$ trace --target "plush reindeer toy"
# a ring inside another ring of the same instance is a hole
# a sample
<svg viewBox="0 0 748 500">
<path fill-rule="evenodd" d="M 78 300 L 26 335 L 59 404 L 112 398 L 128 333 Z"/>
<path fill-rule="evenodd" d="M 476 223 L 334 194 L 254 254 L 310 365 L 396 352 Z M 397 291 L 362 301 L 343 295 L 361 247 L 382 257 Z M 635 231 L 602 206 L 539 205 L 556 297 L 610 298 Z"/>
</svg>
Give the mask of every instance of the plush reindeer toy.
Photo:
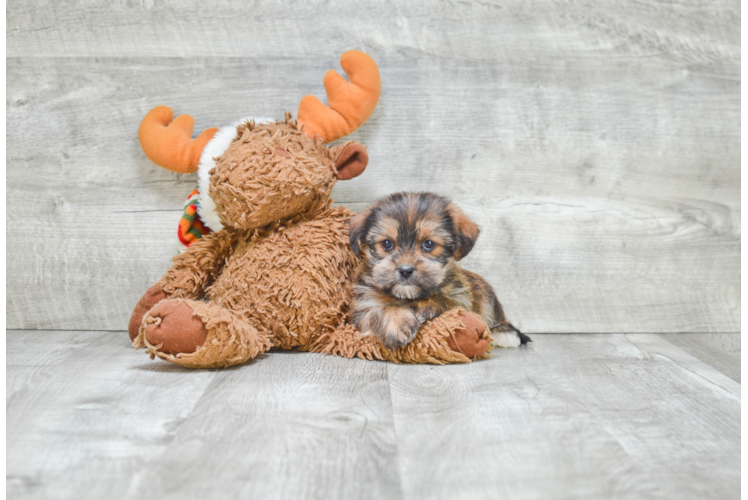
<svg viewBox="0 0 748 500">
<path fill-rule="evenodd" d="M 295 349 L 369 359 L 427 363 L 463 362 L 488 355 L 491 337 L 484 323 L 474 315 L 455 308 L 422 325 L 414 341 L 397 350 L 386 349 L 375 336 L 364 336 L 349 322 L 350 280 L 358 261 L 349 246 L 349 222 L 353 214 L 344 207 L 332 207 L 329 195 L 336 181 L 354 178 L 365 170 L 369 159 L 365 148 L 352 140 L 333 147 L 324 145 L 350 134 L 367 120 L 377 104 L 380 93 L 380 76 L 375 62 L 363 52 L 349 51 L 339 60 L 350 81 L 331 70 L 324 76 L 328 105 L 309 95 L 301 99 L 296 122 L 287 113 L 284 121 L 262 124 L 246 119 L 226 128 L 206 130 L 192 141 L 193 118 L 184 114 L 173 120 L 172 109 L 160 105 L 145 116 L 139 130 L 140 143 L 147 156 L 158 165 L 180 173 L 198 172 L 199 205 L 191 220 L 200 219 L 199 231 L 179 229 L 188 248 L 174 259 L 166 274 L 142 296 L 132 315 L 128 331 L 134 346 L 161 358 L 188 367 L 222 367 L 242 363 L 272 348 Z"/>
</svg>

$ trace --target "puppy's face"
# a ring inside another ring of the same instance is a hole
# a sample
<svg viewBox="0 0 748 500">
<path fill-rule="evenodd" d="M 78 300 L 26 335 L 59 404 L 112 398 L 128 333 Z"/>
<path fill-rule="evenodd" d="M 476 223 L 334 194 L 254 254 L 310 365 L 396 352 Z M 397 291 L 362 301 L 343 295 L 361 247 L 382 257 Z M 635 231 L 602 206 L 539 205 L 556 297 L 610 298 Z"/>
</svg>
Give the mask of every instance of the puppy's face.
<svg viewBox="0 0 748 500">
<path fill-rule="evenodd" d="M 461 210 L 447 199 L 431 193 L 397 193 L 379 201 L 351 220 L 350 233 L 351 246 L 356 254 L 365 256 L 367 262 L 364 270 L 366 283 L 396 298 L 406 300 L 424 299 L 436 292 L 443 283 L 449 267 L 469 253 L 478 237 L 479 227 L 464 215 Z"/>
</svg>

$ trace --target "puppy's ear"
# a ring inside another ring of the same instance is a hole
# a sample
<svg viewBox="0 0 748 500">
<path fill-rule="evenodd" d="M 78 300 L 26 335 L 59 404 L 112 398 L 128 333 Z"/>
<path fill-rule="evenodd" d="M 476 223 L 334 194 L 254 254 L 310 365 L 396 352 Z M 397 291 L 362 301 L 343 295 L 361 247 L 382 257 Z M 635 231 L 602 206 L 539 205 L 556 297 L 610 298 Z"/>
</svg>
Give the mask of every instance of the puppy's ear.
<svg viewBox="0 0 748 500">
<path fill-rule="evenodd" d="M 446 210 L 452 220 L 455 232 L 456 239 L 453 252 L 455 259 L 459 261 L 466 256 L 472 249 L 479 235 L 480 230 L 478 226 L 461 211 L 454 203 L 450 203 Z"/>
<path fill-rule="evenodd" d="M 361 244 L 366 236 L 367 229 L 366 224 L 368 218 L 371 213 L 371 209 L 367 209 L 350 219 L 349 227 L 349 235 L 351 248 L 356 256 L 361 256 Z"/>
<path fill-rule="evenodd" d="M 349 141 L 336 148 L 337 158 L 335 162 L 336 171 L 336 175 L 339 180 L 348 180 L 358 176 L 363 172 L 368 164 L 368 155 L 364 146 L 354 141 Z"/>
</svg>

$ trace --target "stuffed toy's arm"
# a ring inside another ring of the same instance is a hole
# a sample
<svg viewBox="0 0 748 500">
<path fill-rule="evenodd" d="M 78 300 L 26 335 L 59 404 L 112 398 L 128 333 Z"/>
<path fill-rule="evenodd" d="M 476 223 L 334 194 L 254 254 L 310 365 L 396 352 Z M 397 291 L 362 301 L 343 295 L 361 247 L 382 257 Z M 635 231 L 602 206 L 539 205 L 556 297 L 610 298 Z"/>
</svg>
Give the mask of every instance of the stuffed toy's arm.
<svg viewBox="0 0 748 500">
<path fill-rule="evenodd" d="M 379 339 L 374 335 L 364 336 L 353 324 L 345 323 L 332 332 L 324 334 L 317 338 L 306 350 L 350 358 L 357 357 L 370 360 L 374 359 L 390 361 L 398 363 L 417 363 L 436 364 L 463 363 L 490 356 L 492 338 L 490 331 L 483 321 L 474 314 L 456 308 L 445 312 L 422 325 L 413 341 L 400 349 L 392 350 L 385 348 Z"/>
<path fill-rule="evenodd" d="M 173 258 L 172 265 L 167 272 L 155 285 L 160 288 L 171 298 L 199 299 L 205 290 L 213 281 L 220 271 L 236 240 L 234 231 L 226 229 L 217 232 L 211 233 L 191 244 L 185 252 Z"/>
</svg>

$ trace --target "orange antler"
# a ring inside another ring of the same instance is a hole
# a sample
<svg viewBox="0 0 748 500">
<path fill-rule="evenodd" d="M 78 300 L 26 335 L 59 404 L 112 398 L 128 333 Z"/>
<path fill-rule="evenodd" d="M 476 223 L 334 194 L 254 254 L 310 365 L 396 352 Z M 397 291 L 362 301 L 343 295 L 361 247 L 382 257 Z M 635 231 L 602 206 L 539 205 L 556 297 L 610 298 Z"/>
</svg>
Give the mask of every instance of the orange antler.
<svg viewBox="0 0 748 500">
<path fill-rule="evenodd" d="M 378 67 L 372 58 L 363 52 L 352 50 L 341 55 L 340 65 L 349 77 L 350 81 L 346 80 L 333 70 L 328 71 L 323 79 L 328 99 L 328 106 L 323 105 L 316 97 L 310 95 L 303 97 L 300 103 L 297 118 L 299 125 L 304 125 L 304 132 L 311 137 L 320 136 L 324 142 L 331 142 L 353 132 L 367 120 L 375 108 L 380 95 L 381 85 Z"/>
<path fill-rule="evenodd" d="M 181 115 L 172 121 L 174 114 L 171 108 L 164 106 L 154 107 L 141 121 L 138 133 L 139 140 L 142 148 L 148 158 L 159 166 L 178 173 L 188 173 L 197 171 L 201 154 L 206 144 L 218 130 L 217 128 L 209 128 L 202 132 L 196 139 L 192 140 L 192 133 L 194 125 L 194 119 L 188 115 Z"/>
</svg>

